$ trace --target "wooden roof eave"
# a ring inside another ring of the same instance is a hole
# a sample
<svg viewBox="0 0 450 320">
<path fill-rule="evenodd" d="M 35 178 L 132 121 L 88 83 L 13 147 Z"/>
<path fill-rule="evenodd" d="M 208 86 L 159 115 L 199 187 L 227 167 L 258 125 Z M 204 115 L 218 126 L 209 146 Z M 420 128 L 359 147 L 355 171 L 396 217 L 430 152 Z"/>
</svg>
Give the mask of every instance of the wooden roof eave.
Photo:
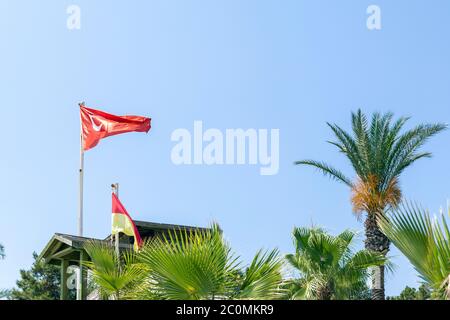
<svg viewBox="0 0 450 320">
<path fill-rule="evenodd" d="M 48 257 L 49 253 L 54 251 L 54 247 L 61 243 L 57 238 L 57 236 L 56 234 L 52 236 L 52 237 L 41 252 L 37 259 L 37 261 L 39 261 L 43 259 L 44 262 L 48 262 L 46 260 L 46 257 Z"/>
<path fill-rule="evenodd" d="M 91 238 L 85 238 L 68 235 L 60 234 L 54 234 L 50 240 L 44 248 L 41 253 L 38 257 L 38 261 L 42 260 L 46 263 L 55 264 L 56 261 L 62 260 L 77 261 L 79 256 L 79 252 L 84 251 L 84 243 L 89 240 L 101 241 L 101 242 L 106 240 L 95 239 Z M 131 249 L 134 247 L 129 244 L 121 243 L 120 246 L 121 249 Z"/>
<path fill-rule="evenodd" d="M 79 251 L 83 249 L 83 243 L 78 241 L 74 241 L 60 234 L 54 234 L 50 240 L 44 248 L 41 253 L 38 257 L 39 262 L 42 258 L 45 263 L 49 263 L 55 259 L 61 259 L 65 256 L 74 252 Z M 67 247 L 59 251 L 58 250 L 64 245 L 68 246 Z"/>
</svg>

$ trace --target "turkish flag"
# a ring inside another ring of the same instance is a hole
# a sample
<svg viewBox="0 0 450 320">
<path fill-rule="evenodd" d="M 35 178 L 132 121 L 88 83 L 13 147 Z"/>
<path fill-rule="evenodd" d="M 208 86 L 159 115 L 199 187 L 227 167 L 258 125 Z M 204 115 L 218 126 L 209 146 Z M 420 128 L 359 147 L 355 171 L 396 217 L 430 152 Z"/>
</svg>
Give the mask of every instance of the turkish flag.
<svg viewBox="0 0 450 320">
<path fill-rule="evenodd" d="M 151 127 L 151 119 L 146 117 L 129 115 L 121 116 L 114 115 L 101 111 L 88 108 L 80 104 L 81 125 L 83 145 L 82 147 L 84 151 L 88 150 L 96 146 L 100 139 L 119 134 L 129 132 L 148 132 Z"/>
</svg>

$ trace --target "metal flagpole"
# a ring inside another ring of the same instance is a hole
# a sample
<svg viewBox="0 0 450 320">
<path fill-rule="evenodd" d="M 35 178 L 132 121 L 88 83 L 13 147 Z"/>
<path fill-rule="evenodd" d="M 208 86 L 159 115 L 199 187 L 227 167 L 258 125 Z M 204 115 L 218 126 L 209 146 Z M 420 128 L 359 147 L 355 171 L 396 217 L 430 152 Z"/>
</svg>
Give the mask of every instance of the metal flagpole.
<svg viewBox="0 0 450 320">
<path fill-rule="evenodd" d="M 78 235 L 83 237 L 83 188 L 84 166 L 84 160 L 83 139 L 82 124 L 80 118 L 80 157 L 79 180 L 79 200 L 78 223 Z M 77 276 L 76 297 L 77 300 L 82 300 L 85 298 L 84 295 L 85 289 L 85 273 L 83 265 L 84 256 L 84 252 L 80 251 L 79 267 Z M 82 102 L 78 104 L 80 107 L 86 105 Z"/>
<path fill-rule="evenodd" d="M 79 236 L 83 236 L 83 189 L 84 167 L 84 157 L 83 142 L 82 125 L 80 122 L 80 158 L 79 179 L 79 202 L 78 223 L 78 234 Z M 78 104 L 80 107 L 86 105 L 84 104 L 86 103 L 82 102 Z"/>
<path fill-rule="evenodd" d="M 119 232 L 115 234 L 115 249 L 116 255 L 119 260 L 120 257 L 120 253 L 119 244 L 120 246 L 119 237 Z M 119 184 L 117 183 L 111 185 L 113 193 L 119 198 Z"/>
</svg>

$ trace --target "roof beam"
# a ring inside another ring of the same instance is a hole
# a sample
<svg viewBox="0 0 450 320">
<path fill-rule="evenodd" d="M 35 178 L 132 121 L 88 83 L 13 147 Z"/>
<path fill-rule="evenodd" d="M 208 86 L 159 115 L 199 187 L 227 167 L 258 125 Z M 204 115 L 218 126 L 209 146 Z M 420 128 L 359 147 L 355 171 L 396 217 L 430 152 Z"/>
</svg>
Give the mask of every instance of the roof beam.
<svg viewBox="0 0 450 320">
<path fill-rule="evenodd" d="M 52 255 L 48 258 L 48 260 L 57 259 L 61 259 L 68 254 L 73 252 L 75 251 L 77 251 L 73 249 L 75 248 L 69 247 L 56 253 Z"/>
</svg>

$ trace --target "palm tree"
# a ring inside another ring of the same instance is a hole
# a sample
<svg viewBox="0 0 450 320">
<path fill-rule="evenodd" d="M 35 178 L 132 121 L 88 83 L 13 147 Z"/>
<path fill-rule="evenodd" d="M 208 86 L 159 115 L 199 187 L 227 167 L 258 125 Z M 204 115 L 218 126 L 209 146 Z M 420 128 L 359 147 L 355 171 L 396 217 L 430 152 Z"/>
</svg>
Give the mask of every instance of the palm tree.
<svg viewBox="0 0 450 320">
<path fill-rule="evenodd" d="M 224 240 L 218 226 L 214 225 L 209 231 L 178 231 L 169 232 L 166 236 L 158 237 L 146 242 L 140 249 L 138 253 L 124 252 L 119 262 L 113 248 L 108 244 L 91 242 L 86 246 L 86 250 L 92 260 L 85 265 L 91 270 L 93 279 L 102 294 L 102 298 L 151 300 L 155 299 L 174 300 L 227 299 L 274 299 L 282 296 L 280 288 L 282 280 L 281 270 L 282 262 L 277 250 L 267 252 L 259 251 L 245 271 L 241 270 L 238 258 L 233 255 L 229 246 Z"/>
<path fill-rule="evenodd" d="M 327 300 L 336 299 L 341 300 L 353 298 L 366 288 L 366 283 L 369 276 L 368 268 L 385 264 L 387 260 L 383 254 L 373 251 L 363 250 L 353 253 L 351 247 L 355 236 L 354 232 L 347 230 L 336 236 L 331 236 L 322 229 L 318 228 L 294 228 L 293 235 L 296 252 L 285 257 L 292 267 L 300 273 L 300 278 L 290 282 L 290 289 L 291 299 L 304 299 Z"/>
<path fill-rule="evenodd" d="M 0 259 L 4 259 L 5 257 L 5 252 L 4 247 L 1 243 L 0 246 Z"/>
<path fill-rule="evenodd" d="M 91 260 L 84 263 L 91 271 L 92 279 L 96 286 L 101 298 L 120 300 L 126 298 L 128 293 L 133 289 L 134 285 L 138 284 L 142 278 L 142 274 L 141 269 L 137 263 L 135 254 L 131 251 L 127 251 L 121 252 L 120 257 L 117 256 L 113 246 L 107 243 L 98 241 L 90 241 L 85 245 L 85 249 Z"/>
<path fill-rule="evenodd" d="M 429 285 L 433 290 L 433 298 L 450 298 L 450 229 L 443 214 L 439 222 L 438 218 L 432 218 L 429 213 L 418 206 L 411 203 L 404 203 L 397 209 L 380 218 L 379 223 L 381 229 L 393 243 L 410 261 L 425 283 Z"/>
<path fill-rule="evenodd" d="M 392 123 L 393 113 L 382 114 L 374 112 L 370 125 L 363 112 L 359 109 L 356 113 L 352 113 L 352 135 L 337 125 L 328 123 L 337 140 L 329 142 L 348 158 L 356 174 L 355 182 L 348 178 L 340 171 L 323 162 L 311 160 L 298 161 L 294 164 L 311 166 L 318 169 L 328 176 L 347 185 L 352 191 L 353 212 L 359 216 L 364 212 L 367 214 L 365 222 L 365 232 L 366 236 L 365 245 L 366 249 L 384 253 L 388 252 L 390 243 L 388 238 L 382 233 L 377 224 L 376 214 L 381 214 L 391 207 L 397 207 L 401 200 L 402 195 L 399 183 L 399 178 L 403 171 L 419 159 L 431 157 L 430 152 L 419 152 L 419 150 L 429 138 L 447 128 L 445 124 L 422 124 L 401 134 L 402 129 L 409 118 L 403 117 Z M 383 300 L 385 296 L 384 287 L 384 265 L 374 268 L 372 280 L 372 298 L 376 300 Z"/>
<path fill-rule="evenodd" d="M 157 296 L 161 299 L 180 300 L 247 299 L 273 299 L 278 297 L 280 284 L 282 279 L 281 272 L 282 263 L 276 250 L 269 252 L 258 252 L 249 267 L 243 272 L 239 267 L 238 258 L 233 255 L 229 246 L 224 240 L 218 226 L 214 225 L 209 231 L 185 231 L 171 232 L 165 237 L 155 239 L 144 245 L 139 254 L 139 259 L 146 269 L 147 273 L 147 279 L 144 285 L 138 290 L 136 298 L 145 299 Z"/>
</svg>

